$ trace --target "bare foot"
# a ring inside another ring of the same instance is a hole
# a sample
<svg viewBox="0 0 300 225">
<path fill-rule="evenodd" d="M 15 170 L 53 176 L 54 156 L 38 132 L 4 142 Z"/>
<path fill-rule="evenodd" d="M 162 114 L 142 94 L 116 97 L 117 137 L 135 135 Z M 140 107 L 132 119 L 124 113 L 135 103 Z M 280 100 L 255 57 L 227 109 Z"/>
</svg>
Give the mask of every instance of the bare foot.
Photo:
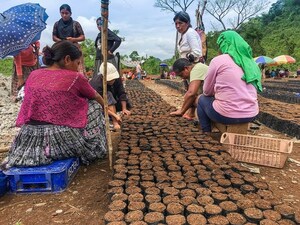
<svg viewBox="0 0 300 225">
<path fill-rule="evenodd" d="M 182 117 L 186 119 L 191 121 L 192 120 L 195 118 L 188 115 L 189 114 L 184 114 Z"/>
</svg>

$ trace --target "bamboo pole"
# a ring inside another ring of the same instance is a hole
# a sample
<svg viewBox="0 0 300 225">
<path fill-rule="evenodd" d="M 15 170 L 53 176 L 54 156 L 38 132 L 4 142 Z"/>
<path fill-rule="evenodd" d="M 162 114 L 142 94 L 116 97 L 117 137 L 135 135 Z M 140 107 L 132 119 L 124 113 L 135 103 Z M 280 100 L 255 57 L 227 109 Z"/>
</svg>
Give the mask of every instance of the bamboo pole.
<svg viewBox="0 0 300 225">
<path fill-rule="evenodd" d="M 101 27 L 101 46 L 103 59 L 102 63 L 104 63 L 103 84 L 103 89 L 104 109 L 105 117 L 106 131 L 107 143 L 109 155 L 109 162 L 110 168 L 112 171 L 112 160 L 113 150 L 111 136 L 109 124 L 108 108 L 107 93 L 107 56 L 108 52 L 107 48 L 108 28 L 108 18 L 109 12 L 108 8 L 109 0 L 101 0 L 101 14 L 103 23 Z"/>
</svg>

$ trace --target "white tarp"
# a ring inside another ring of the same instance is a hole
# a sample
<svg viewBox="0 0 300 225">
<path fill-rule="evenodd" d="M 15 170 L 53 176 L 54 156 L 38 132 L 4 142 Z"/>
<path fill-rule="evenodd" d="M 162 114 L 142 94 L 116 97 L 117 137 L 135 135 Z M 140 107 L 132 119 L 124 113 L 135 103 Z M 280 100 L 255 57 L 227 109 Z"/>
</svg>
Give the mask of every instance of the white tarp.
<svg viewBox="0 0 300 225">
<path fill-rule="evenodd" d="M 143 59 L 142 61 L 129 61 L 121 60 L 121 64 L 125 65 L 127 67 L 135 67 L 139 64 L 142 64 L 143 63 Z"/>
</svg>

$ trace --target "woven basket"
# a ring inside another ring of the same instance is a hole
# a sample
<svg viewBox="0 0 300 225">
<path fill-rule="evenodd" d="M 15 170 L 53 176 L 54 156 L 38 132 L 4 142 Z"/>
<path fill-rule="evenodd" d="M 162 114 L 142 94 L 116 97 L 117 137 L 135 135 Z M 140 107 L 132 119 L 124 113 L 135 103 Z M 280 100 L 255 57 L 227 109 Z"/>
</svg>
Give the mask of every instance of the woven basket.
<svg viewBox="0 0 300 225">
<path fill-rule="evenodd" d="M 220 142 L 225 146 L 226 146 L 228 151 L 233 158 L 239 161 L 272 167 L 281 168 L 283 167 L 288 156 L 292 151 L 293 146 L 293 142 L 289 140 L 263 137 L 251 135 L 247 135 L 232 133 L 228 133 L 226 132 L 222 134 Z"/>
</svg>

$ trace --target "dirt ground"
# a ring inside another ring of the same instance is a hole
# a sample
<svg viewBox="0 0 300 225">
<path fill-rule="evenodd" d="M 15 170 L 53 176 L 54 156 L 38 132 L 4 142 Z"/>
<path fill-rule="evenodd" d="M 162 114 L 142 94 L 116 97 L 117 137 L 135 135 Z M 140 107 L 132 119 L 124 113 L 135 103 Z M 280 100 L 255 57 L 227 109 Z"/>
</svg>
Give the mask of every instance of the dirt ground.
<svg viewBox="0 0 300 225">
<path fill-rule="evenodd" d="M 56 194 L 33 194 L 29 195 L 21 194 L 7 194 L 0 198 L 0 224 L 6 224 L 10 225 L 19 224 L 25 225 L 30 224 L 104 224 L 103 217 L 107 211 L 109 202 L 107 193 L 108 187 L 108 183 L 111 178 L 112 173 L 109 168 L 108 159 L 96 162 L 89 166 L 81 166 L 78 173 L 73 180 L 69 187 L 64 192 Z M 258 176 L 267 181 L 275 195 L 280 198 L 285 202 L 293 206 L 296 210 L 300 211 L 300 192 L 299 188 L 300 178 L 300 164 L 293 162 L 287 162 L 283 169 L 270 168 L 259 166 L 254 166 L 260 169 Z M 182 94 L 174 90 L 163 85 L 155 84 L 153 80 L 142 81 L 146 87 L 153 89 L 156 93 L 160 94 L 167 103 L 174 106 L 179 107 L 182 102 Z M 264 136 L 288 139 L 292 138 L 261 125 L 259 130 L 255 130 L 255 134 Z M 289 157 L 300 162 L 300 142 L 294 144 L 293 151 Z M 120 139 L 121 133 L 113 132 L 112 138 L 114 149 L 117 149 L 117 145 Z"/>
<path fill-rule="evenodd" d="M 109 165 L 108 157 L 107 159 L 98 161 L 89 166 L 81 166 L 77 174 L 69 186 L 64 192 L 55 194 L 7 194 L 0 198 L 0 224 L 14 225 L 17 224 L 21 225 L 46 224 L 89 224 L 93 225 L 100 224 L 104 224 L 103 217 L 107 210 L 108 203 L 107 191 L 108 187 L 107 186 L 112 174 Z M 112 137 L 113 146 L 116 150 L 120 136 L 120 132 L 113 132 Z"/>
<path fill-rule="evenodd" d="M 298 163 L 287 161 L 283 169 L 280 169 L 253 165 L 261 170 L 258 176 L 267 181 L 270 186 L 270 188 L 276 196 L 282 198 L 282 200 L 292 205 L 300 212 L 300 192 L 299 188 L 300 180 L 300 144 L 299 140 L 294 143 L 293 148 L 293 152 L 289 156 L 290 160 L 291 159 L 297 160 Z M 157 84 L 152 81 L 144 81 L 143 83 L 149 88 L 154 90 L 162 96 L 165 101 L 174 106 L 179 107 L 182 101 L 182 95 L 170 88 L 163 87 Z M 261 125 L 259 130 L 255 130 L 250 133 L 254 135 L 259 135 L 267 137 L 271 137 L 283 139 L 291 139 L 294 137 L 288 137 L 287 135 L 271 129 L 263 125 Z M 299 106 L 297 106 L 285 103 L 281 103 L 273 100 L 269 100 L 265 98 L 261 98 L 260 100 L 265 103 L 266 102 L 270 102 L 276 105 L 276 107 L 268 109 L 276 114 L 275 108 L 279 108 L 288 109 L 290 114 L 289 116 L 294 114 L 299 113 Z"/>
</svg>

